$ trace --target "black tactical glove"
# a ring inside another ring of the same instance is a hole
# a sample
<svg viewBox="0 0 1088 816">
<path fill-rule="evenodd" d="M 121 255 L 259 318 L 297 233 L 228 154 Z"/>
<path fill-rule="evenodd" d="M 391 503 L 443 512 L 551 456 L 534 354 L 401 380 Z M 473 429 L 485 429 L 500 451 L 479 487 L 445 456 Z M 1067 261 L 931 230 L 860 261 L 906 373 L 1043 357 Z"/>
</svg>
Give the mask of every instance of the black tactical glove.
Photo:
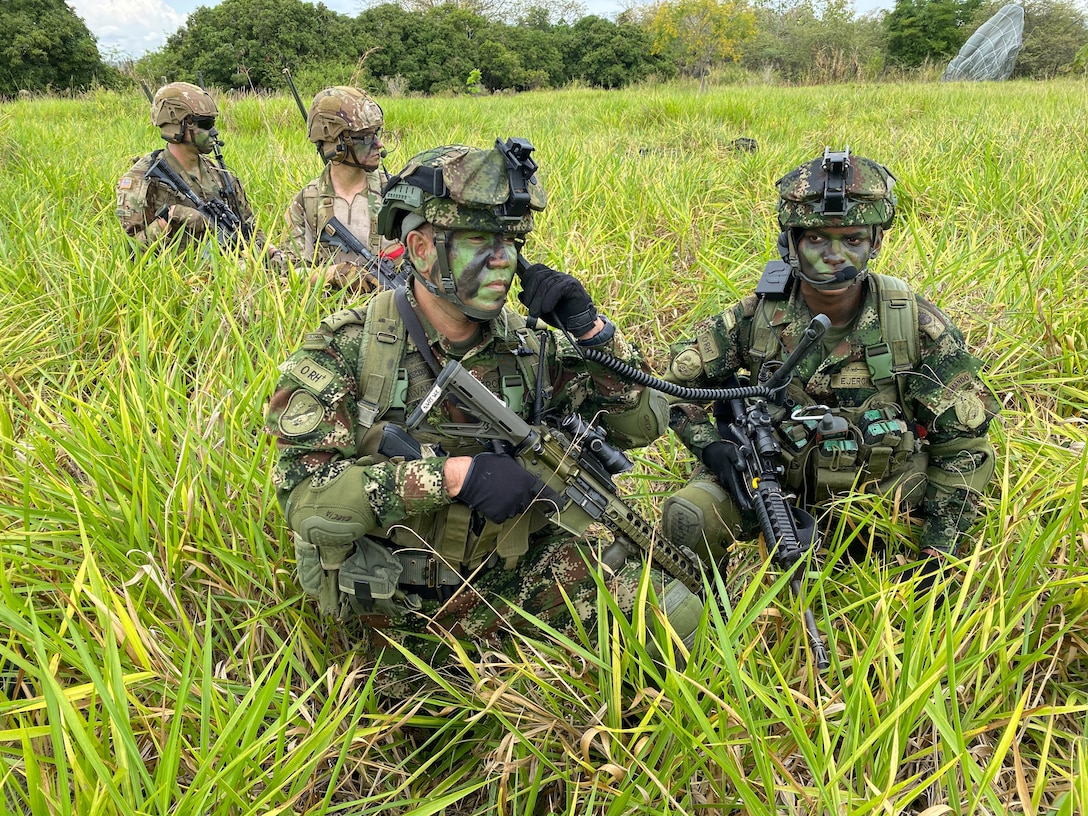
<svg viewBox="0 0 1088 816">
<path fill-rule="evenodd" d="M 712 443 L 703 449 L 701 456 L 703 462 L 715 476 L 721 486 L 728 488 L 736 482 L 738 475 L 739 454 L 736 444 L 718 441 Z"/>
<path fill-rule="evenodd" d="M 536 500 L 556 502 L 559 496 L 540 479 L 522 468 L 512 456 L 493 453 L 481 453 L 475 455 L 456 498 L 479 512 L 490 521 L 501 523 L 522 513 Z"/>
<path fill-rule="evenodd" d="M 522 289 L 519 299 L 531 316 L 541 318 L 553 326 L 567 331 L 576 338 L 588 333 L 595 324 L 598 314 L 593 302 L 582 284 L 571 275 L 559 272 L 541 264 L 533 264 L 521 272 Z"/>
</svg>

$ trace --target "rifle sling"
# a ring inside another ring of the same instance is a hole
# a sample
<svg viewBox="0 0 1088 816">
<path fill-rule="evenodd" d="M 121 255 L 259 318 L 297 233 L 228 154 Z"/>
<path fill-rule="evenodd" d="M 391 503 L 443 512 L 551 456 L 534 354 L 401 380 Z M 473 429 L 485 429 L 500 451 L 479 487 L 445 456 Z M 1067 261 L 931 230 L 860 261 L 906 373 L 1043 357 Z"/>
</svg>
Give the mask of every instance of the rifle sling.
<svg viewBox="0 0 1088 816">
<path fill-rule="evenodd" d="M 434 355 L 425 331 L 415 311 L 407 299 L 406 286 L 400 286 L 395 290 L 394 297 L 396 306 L 409 335 L 433 374 L 437 378 L 441 370 Z"/>
</svg>

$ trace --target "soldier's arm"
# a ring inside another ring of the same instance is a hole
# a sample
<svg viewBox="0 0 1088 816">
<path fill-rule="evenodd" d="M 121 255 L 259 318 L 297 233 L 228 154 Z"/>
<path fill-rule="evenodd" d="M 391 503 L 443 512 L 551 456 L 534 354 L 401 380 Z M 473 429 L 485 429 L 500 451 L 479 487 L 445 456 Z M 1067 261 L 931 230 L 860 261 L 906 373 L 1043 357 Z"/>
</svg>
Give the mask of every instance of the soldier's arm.
<svg viewBox="0 0 1088 816">
<path fill-rule="evenodd" d="M 301 192 L 294 197 L 284 213 L 285 220 L 288 228 L 289 245 L 294 254 L 301 259 L 306 259 L 306 263 L 312 263 L 314 251 L 313 231 L 307 228 L 303 195 Z"/>
<path fill-rule="evenodd" d="M 151 183 L 143 177 L 148 164 L 146 160 L 138 160 L 120 179 L 116 188 L 116 214 L 126 234 L 141 246 L 146 246 L 157 240 L 165 233 L 169 233 L 169 225 L 166 219 L 156 217 L 154 190 Z"/>
<path fill-rule="evenodd" d="M 610 441 L 623 449 L 648 445 L 667 430 L 667 403 L 661 393 L 630 382 L 601 365 L 586 361 L 562 332 L 553 332 L 556 350 L 551 379 L 555 393 L 553 405 L 577 412 L 587 420 L 598 421 L 609 431 Z M 649 371 L 640 349 L 625 339 L 618 328 L 608 341 L 591 347 L 621 360 L 634 368 Z"/>
<path fill-rule="evenodd" d="M 692 337 L 681 340 L 671 346 L 669 366 L 664 379 L 677 384 L 694 388 L 723 388 L 729 378 L 748 365 L 745 352 L 751 319 L 756 303 L 755 298 L 746 298 L 728 311 L 702 321 L 696 325 Z M 670 398 L 670 428 L 698 459 L 708 445 L 721 439 L 715 422 L 707 413 L 702 404 L 687 402 L 678 398 Z"/>
<path fill-rule="evenodd" d="M 982 365 L 967 349 L 962 335 L 949 319 L 933 305 L 919 298 L 920 349 L 921 357 L 919 368 L 909 380 L 908 393 L 915 400 L 916 418 L 925 430 L 929 444 L 928 486 L 923 505 L 924 524 L 920 542 L 921 549 L 942 553 L 954 553 L 976 517 L 982 492 L 992 477 L 995 467 L 995 452 L 988 438 L 989 425 L 1000 410 L 999 403 L 978 375 Z"/>
<path fill-rule="evenodd" d="M 427 513 L 451 502 L 443 477 L 444 457 L 396 463 L 361 455 L 356 446 L 355 366 L 348 363 L 341 348 L 330 335 L 310 334 L 306 346 L 281 367 L 282 374 L 266 416 L 266 431 L 275 437 L 279 454 L 273 478 L 280 503 L 289 526 L 312 543 L 348 543 L 358 537 L 384 529 L 411 516 Z"/>
</svg>

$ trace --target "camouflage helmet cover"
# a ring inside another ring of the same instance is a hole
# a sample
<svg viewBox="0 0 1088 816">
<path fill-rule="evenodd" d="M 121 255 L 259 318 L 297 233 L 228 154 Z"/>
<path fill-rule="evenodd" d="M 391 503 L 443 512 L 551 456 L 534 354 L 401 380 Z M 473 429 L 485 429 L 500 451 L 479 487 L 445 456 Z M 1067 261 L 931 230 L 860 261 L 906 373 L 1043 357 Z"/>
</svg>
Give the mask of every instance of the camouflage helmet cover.
<svg viewBox="0 0 1088 816">
<path fill-rule="evenodd" d="M 164 136 L 180 136 L 180 127 L 185 119 L 190 116 L 201 117 L 218 117 L 218 109 L 210 94 L 198 86 L 187 82 L 175 82 L 162 86 L 154 96 L 151 106 L 151 120 L 154 126 L 162 128 Z"/>
<path fill-rule="evenodd" d="M 512 208 L 507 205 L 516 198 L 510 182 L 510 167 L 499 145 L 489 150 L 459 145 L 447 145 L 422 152 L 413 157 L 399 174 L 391 179 L 383 193 L 383 202 L 378 221 L 379 231 L 390 240 L 401 240 L 406 232 L 426 222 L 445 230 L 475 230 L 518 235 L 530 232 L 533 227 L 533 212 L 542 211 L 546 205 L 546 193 L 535 172 L 527 181 L 525 206 Z"/>
<path fill-rule="evenodd" d="M 384 115 L 381 107 L 366 93 L 356 88 L 344 86 L 335 86 L 321 91 L 315 96 L 309 110 L 307 120 L 308 138 L 314 143 L 337 141 L 342 133 L 362 131 L 384 127 Z"/>
<path fill-rule="evenodd" d="M 837 206 L 831 205 L 827 194 L 830 183 L 834 184 L 833 174 L 827 168 L 830 151 L 826 151 L 824 157 L 815 159 L 794 169 L 776 182 L 780 199 L 778 205 L 778 220 L 782 229 L 805 229 L 829 226 L 872 226 L 889 227 L 893 219 L 897 200 L 893 190 L 895 178 L 885 166 L 866 158 L 849 155 L 848 148 L 845 155 L 843 199 Z"/>
</svg>

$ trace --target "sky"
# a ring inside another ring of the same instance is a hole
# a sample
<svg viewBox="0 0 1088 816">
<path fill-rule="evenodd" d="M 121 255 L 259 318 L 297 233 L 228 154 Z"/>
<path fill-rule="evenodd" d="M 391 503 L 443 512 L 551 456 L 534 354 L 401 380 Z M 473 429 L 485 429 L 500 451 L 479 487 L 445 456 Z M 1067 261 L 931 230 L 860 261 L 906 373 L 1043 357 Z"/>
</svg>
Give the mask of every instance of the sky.
<svg viewBox="0 0 1088 816">
<path fill-rule="evenodd" d="M 218 0 L 67 0 L 97 38 L 99 51 L 106 60 L 124 57 L 139 57 L 164 45 L 167 37 L 185 23 L 188 16 L 199 5 L 217 5 Z M 630 4 L 621 0 L 581 0 L 588 13 L 612 18 Z M 333 11 L 354 16 L 365 7 L 360 0 L 323 0 L 324 4 Z M 855 0 L 855 8 L 860 14 L 879 8 L 890 8 L 895 0 Z"/>
</svg>

